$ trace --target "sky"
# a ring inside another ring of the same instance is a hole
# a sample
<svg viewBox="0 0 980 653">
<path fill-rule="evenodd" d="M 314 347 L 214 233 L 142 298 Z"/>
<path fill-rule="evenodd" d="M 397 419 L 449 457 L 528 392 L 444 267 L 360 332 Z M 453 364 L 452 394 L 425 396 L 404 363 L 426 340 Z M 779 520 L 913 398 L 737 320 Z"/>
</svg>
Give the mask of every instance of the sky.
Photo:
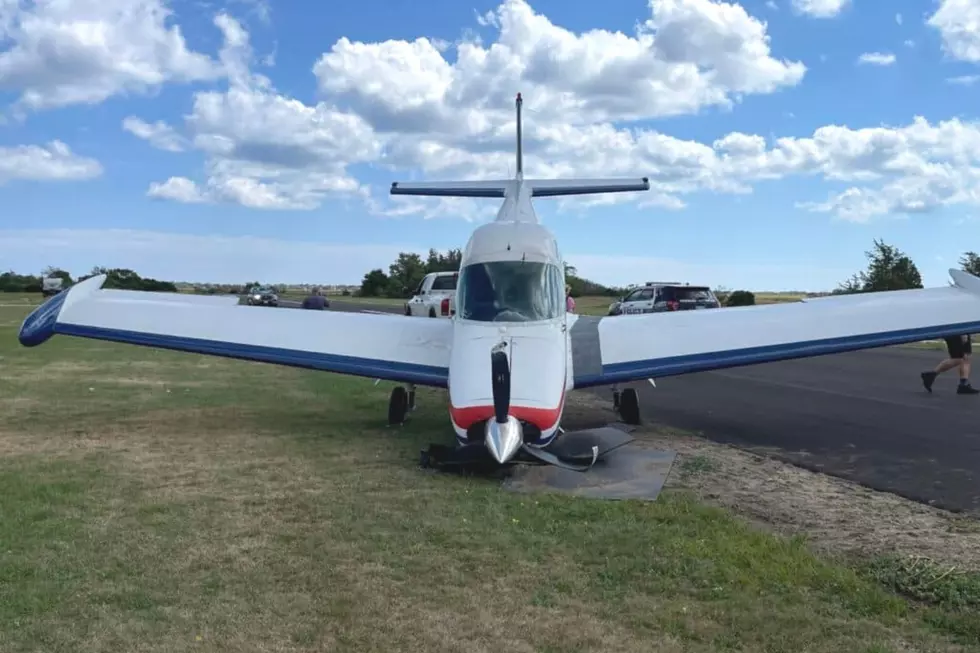
<svg viewBox="0 0 980 653">
<path fill-rule="evenodd" d="M 975 0 L 627 0 L 599 3 L 572 0 L 363 0 L 347 3 L 288 0 L 0 0 L 0 268 L 37 273 L 50 264 L 79 275 L 97 266 L 132 268 L 145 277 L 197 282 L 357 283 L 370 268 L 386 268 L 399 252 L 463 247 L 474 227 L 493 218 L 500 200 L 391 197 L 392 181 L 491 179 L 514 175 L 514 97 L 524 97 L 524 173 L 531 178 L 650 177 L 650 192 L 534 201 L 540 220 L 557 236 L 563 257 L 584 276 L 611 285 L 667 279 L 754 290 L 829 290 L 866 265 L 865 253 L 878 238 L 912 255 L 927 286 L 942 285 L 964 251 L 980 249 L 980 4 Z"/>
</svg>

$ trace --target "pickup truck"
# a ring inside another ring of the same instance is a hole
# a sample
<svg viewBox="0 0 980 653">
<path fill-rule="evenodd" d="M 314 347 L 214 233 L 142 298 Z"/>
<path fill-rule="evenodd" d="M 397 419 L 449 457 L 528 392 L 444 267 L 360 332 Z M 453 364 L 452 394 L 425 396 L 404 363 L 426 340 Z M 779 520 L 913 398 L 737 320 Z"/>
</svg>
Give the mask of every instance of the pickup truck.
<svg viewBox="0 0 980 653">
<path fill-rule="evenodd" d="M 415 291 L 414 296 L 405 303 L 405 316 L 411 316 L 422 317 L 427 316 L 432 318 L 441 317 L 450 317 L 455 314 L 455 297 L 458 278 L 458 272 L 434 272 L 426 275 Z"/>
<path fill-rule="evenodd" d="M 42 296 L 47 297 L 55 295 L 63 290 L 63 279 L 59 277 L 45 277 L 42 281 Z"/>
</svg>

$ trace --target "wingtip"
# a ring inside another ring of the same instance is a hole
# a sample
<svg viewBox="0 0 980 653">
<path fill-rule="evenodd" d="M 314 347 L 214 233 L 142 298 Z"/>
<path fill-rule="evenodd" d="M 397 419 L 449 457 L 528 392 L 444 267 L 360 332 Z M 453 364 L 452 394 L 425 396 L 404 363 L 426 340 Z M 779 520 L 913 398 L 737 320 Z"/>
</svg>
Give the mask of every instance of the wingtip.
<svg viewBox="0 0 980 653">
<path fill-rule="evenodd" d="M 43 344 L 57 332 L 58 319 L 65 305 L 72 303 L 88 294 L 101 289 L 107 278 L 107 274 L 100 274 L 77 283 L 44 301 L 27 316 L 22 324 L 17 337 L 22 346 L 33 347 Z"/>
<path fill-rule="evenodd" d="M 980 278 L 961 269 L 950 268 L 948 271 L 954 285 L 975 294 L 980 295 Z"/>
<path fill-rule="evenodd" d="M 58 317 L 71 290 L 71 287 L 47 299 L 27 316 L 22 324 L 18 335 L 18 339 L 21 345 L 27 347 L 34 347 L 42 344 L 55 334 Z"/>
</svg>

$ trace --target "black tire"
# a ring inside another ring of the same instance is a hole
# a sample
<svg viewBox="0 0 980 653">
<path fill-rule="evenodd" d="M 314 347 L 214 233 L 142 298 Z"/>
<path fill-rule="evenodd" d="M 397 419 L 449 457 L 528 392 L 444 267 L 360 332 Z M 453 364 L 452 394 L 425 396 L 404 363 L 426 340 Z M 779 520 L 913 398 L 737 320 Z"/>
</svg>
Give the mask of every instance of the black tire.
<svg viewBox="0 0 980 653">
<path fill-rule="evenodd" d="M 626 388 L 621 391 L 620 395 L 618 411 L 623 422 L 630 425 L 640 425 L 641 421 L 637 390 L 633 388 Z"/>
<path fill-rule="evenodd" d="M 410 306 L 407 303 L 405 306 L 405 316 L 410 316 L 412 315 Z"/>
<path fill-rule="evenodd" d="M 437 316 L 437 314 L 434 308 L 430 308 L 429 315 L 430 318 L 436 318 Z"/>
<path fill-rule="evenodd" d="M 409 398 L 407 390 L 403 386 L 398 386 L 393 389 L 390 397 L 388 415 L 388 425 L 404 424 L 407 415 Z"/>
</svg>

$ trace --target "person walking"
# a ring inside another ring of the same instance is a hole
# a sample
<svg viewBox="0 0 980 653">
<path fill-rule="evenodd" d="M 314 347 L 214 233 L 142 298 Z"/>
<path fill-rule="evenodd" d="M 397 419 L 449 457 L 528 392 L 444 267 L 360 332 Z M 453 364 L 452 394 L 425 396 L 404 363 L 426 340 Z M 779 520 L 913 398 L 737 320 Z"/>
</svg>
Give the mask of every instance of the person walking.
<svg viewBox="0 0 980 653">
<path fill-rule="evenodd" d="M 972 342 L 970 334 L 959 336 L 951 336 L 944 339 L 947 346 L 948 358 L 939 363 L 934 370 L 921 373 L 922 382 L 928 392 L 932 392 L 933 383 L 939 374 L 955 368 L 959 368 L 959 383 L 957 387 L 957 394 L 963 394 L 972 395 L 980 393 L 980 390 L 973 388 L 969 380 L 970 370 L 970 356 L 972 352 Z"/>
<path fill-rule="evenodd" d="M 571 286 L 566 283 L 566 312 L 573 313 L 575 312 L 575 301 L 571 295 Z"/>
<path fill-rule="evenodd" d="M 321 293 L 320 289 L 318 287 L 314 287 L 310 295 L 305 298 L 302 303 L 302 309 L 319 310 L 324 310 L 327 308 L 328 304 L 325 297 Z"/>
</svg>

